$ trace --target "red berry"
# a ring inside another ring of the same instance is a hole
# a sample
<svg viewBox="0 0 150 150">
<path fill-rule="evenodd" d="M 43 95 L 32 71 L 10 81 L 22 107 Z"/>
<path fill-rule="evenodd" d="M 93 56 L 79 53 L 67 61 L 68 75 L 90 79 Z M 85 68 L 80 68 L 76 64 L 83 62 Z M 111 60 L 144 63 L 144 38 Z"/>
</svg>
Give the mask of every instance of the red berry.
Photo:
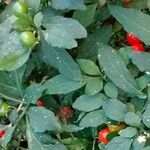
<svg viewBox="0 0 150 150">
<path fill-rule="evenodd" d="M 131 0 L 124 0 L 124 3 L 127 8 L 128 6 L 128 5 Z"/>
<path fill-rule="evenodd" d="M 106 129 L 103 129 L 99 132 L 98 137 L 98 142 L 102 142 L 102 143 L 106 144 L 110 141 L 107 140 L 107 136 L 110 132 L 110 130 L 108 128 L 104 128 Z"/>
<path fill-rule="evenodd" d="M 132 46 L 131 46 L 134 51 L 138 51 L 142 52 L 146 50 L 145 49 L 143 45 L 141 44 L 137 44 Z"/>
<path fill-rule="evenodd" d="M 41 100 L 37 100 L 36 105 L 39 106 L 44 106 L 44 102 Z"/>
<path fill-rule="evenodd" d="M 143 43 L 142 42 L 139 38 L 134 35 L 135 34 L 129 33 L 131 34 L 127 34 L 127 43 L 131 46 L 139 44 Z"/>
<path fill-rule="evenodd" d="M 4 130 L 0 131 L 0 139 L 3 138 L 6 132 L 7 131 Z"/>
<path fill-rule="evenodd" d="M 75 113 L 73 108 L 70 106 L 65 106 L 59 110 L 57 114 L 58 116 L 62 121 L 62 122 L 66 123 L 67 121 L 68 120 L 73 117 L 74 113 Z"/>
</svg>

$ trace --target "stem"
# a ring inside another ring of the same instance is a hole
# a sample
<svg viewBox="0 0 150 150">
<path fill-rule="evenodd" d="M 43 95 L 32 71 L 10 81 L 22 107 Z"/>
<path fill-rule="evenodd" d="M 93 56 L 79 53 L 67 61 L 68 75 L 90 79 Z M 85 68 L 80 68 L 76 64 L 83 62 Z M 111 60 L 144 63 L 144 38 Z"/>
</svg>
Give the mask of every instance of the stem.
<svg viewBox="0 0 150 150">
<path fill-rule="evenodd" d="M 18 138 L 18 142 L 17 149 L 15 150 L 19 150 L 21 139 L 21 133 Z"/>
<path fill-rule="evenodd" d="M 13 128 L 15 129 L 18 124 L 25 114 L 29 106 L 30 105 L 26 106 L 24 110 L 21 114 Z"/>
<path fill-rule="evenodd" d="M 93 143 L 92 150 L 95 150 L 95 146 L 96 140 L 94 140 Z"/>
<path fill-rule="evenodd" d="M 26 104 L 26 102 L 21 101 L 21 100 L 10 97 L 5 95 L 1 93 L 0 92 L 0 96 L 8 100 L 13 101 L 20 103 L 22 103 Z"/>
<path fill-rule="evenodd" d="M 14 71 L 14 75 L 16 80 L 16 83 L 17 85 L 21 96 L 23 97 L 23 94 L 21 86 L 18 79 L 18 75 L 16 71 Z"/>
</svg>

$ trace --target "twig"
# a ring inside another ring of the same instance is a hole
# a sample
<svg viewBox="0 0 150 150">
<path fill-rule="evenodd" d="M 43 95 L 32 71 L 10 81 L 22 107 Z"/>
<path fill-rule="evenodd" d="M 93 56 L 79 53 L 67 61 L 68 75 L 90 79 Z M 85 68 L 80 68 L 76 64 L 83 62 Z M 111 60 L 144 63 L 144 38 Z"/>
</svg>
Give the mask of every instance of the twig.
<svg viewBox="0 0 150 150">
<path fill-rule="evenodd" d="M 96 140 L 94 140 L 93 143 L 92 150 L 95 150 L 95 146 Z"/>
</svg>

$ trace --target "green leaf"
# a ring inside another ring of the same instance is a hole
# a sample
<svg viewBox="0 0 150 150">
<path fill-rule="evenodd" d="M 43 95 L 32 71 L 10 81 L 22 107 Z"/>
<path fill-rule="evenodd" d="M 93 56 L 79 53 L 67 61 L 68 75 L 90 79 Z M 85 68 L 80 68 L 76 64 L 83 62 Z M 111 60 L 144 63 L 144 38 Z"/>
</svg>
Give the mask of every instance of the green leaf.
<svg viewBox="0 0 150 150">
<path fill-rule="evenodd" d="M 8 37 L 4 42 L 1 47 L 0 52 L 1 53 L 0 58 L 0 70 L 5 70 L 10 71 L 15 70 L 21 67 L 28 59 L 31 52 L 31 49 L 27 49 L 23 47 L 22 46 L 20 42 L 18 33 L 14 31 L 12 32 L 8 35 Z"/>
<path fill-rule="evenodd" d="M 34 22 L 37 28 L 40 28 L 42 24 L 43 16 L 42 12 L 37 13 L 34 17 Z"/>
<path fill-rule="evenodd" d="M 146 127 L 150 128 L 150 110 L 148 106 L 147 108 L 143 114 L 142 116 L 142 120 Z"/>
<path fill-rule="evenodd" d="M 74 61 L 70 55 L 63 49 L 55 48 L 53 47 L 45 41 L 42 41 L 42 49 L 39 53 L 40 58 L 46 63 L 49 65 L 54 67 L 58 69 L 60 72 L 61 73 L 67 78 L 72 80 L 76 80 L 78 81 L 82 80 L 81 72 L 78 66 Z"/>
<path fill-rule="evenodd" d="M 132 141 L 128 138 L 120 137 L 121 136 L 113 138 L 107 145 L 106 148 L 108 150 L 130 150 L 131 145 Z"/>
<path fill-rule="evenodd" d="M 92 61 L 87 59 L 77 59 L 77 63 L 78 63 L 82 71 L 87 74 L 92 75 L 100 75 L 101 74 L 99 69 L 97 65 Z"/>
<path fill-rule="evenodd" d="M 146 147 L 144 147 L 143 150 L 149 150 L 150 148 L 150 146 Z"/>
<path fill-rule="evenodd" d="M 76 81 L 65 78 L 61 73 L 60 75 L 58 75 L 53 78 L 52 78 L 45 82 L 44 86 L 45 86 L 47 90 L 46 91 L 47 94 L 64 94 L 68 93 L 72 91 L 74 91 L 82 87 L 87 83 L 83 81 Z"/>
<path fill-rule="evenodd" d="M 115 50 L 109 46 L 100 44 L 102 45 L 99 45 L 98 58 L 100 65 L 103 69 L 105 73 L 116 86 L 117 86 L 126 92 L 132 94 L 133 96 L 137 96 L 145 98 L 145 94 L 144 96 L 143 93 L 141 93 L 137 84 L 131 73 L 130 73 L 126 67 L 124 62 Z"/>
<path fill-rule="evenodd" d="M 99 4 L 102 8 L 104 6 L 107 0 L 97 0 L 99 1 Z"/>
<path fill-rule="evenodd" d="M 120 48 L 118 51 L 119 55 L 120 54 L 126 65 L 129 63 L 130 59 L 130 57 L 129 57 L 131 52 L 131 48 L 129 47 L 122 47 L 124 48 Z"/>
<path fill-rule="evenodd" d="M 149 8 L 150 7 L 149 0 L 134 0 L 130 1 L 131 2 L 127 5 L 130 7 L 135 8 L 141 10 L 142 9 Z"/>
<path fill-rule="evenodd" d="M 85 9 L 84 0 L 52 0 L 51 4 L 52 2 L 52 7 L 54 7 L 56 9 L 71 9 L 72 10 L 79 9 L 83 10 L 81 9 Z"/>
<path fill-rule="evenodd" d="M 31 107 L 28 111 L 29 121 L 32 128 L 37 132 L 45 132 L 47 130 L 52 130 L 56 131 L 61 130 L 61 127 L 55 115 L 54 114 L 54 113 L 47 109 L 43 107 Z"/>
<path fill-rule="evenodd" d="M 127 106 L 120 101 L 116 99 L 114 99 L 106 101 L 103 105 L 103 109 L 107 117 L 108 117 L 113 120 L 118 121 L 124 121 L 125 114 L 128 112 Z"/>
<path fill-rule="evenodd" d="M 100 150 L 106 150 L 106 145 L 102 143 L 99 143 L 98 146 Z"/>
<path fill-rule="evenodd" d="M 16 80 L 16 76 L 15 78 L 14 73 L 10 72 L 12 73 L 9 72 L 8 74 L 8 72 L 0 71 L 0 96 L 5 97 L 10 97 L 10 99 L 12 98 L 20 100 L 22 99 L 22 95 L 20 95 L 20 90 L 18 86 Z M 19 81 L 20 79 L 19 84 L 22 82 L 20 69 L 16 71 L 18 72 L 17 73 L 19 77 L 18 78 Z"/>
<path fill-rule="evenodd" d="M 125 116 L 125 123 L 131 126 L 138 127 L 142 126 L 141 125 L 141 119 L 136 113 L 132 112 L 128 112 Z M 132 119 L 131 120 L 131 118 L 132 118 Z"/>
<path fill-rule="evenodd" d="M 78 10 L 74 12 L 73 17 L 73 18 L 77 20 L 85 27 L 89 26 L 93 21 L 96 8 L 97 8 L 97 4 L 91 4 L 93 5 L 88 5 L 86 9 L 84 10 Z"/>
<path fill-rule="evenodd" d="M 144 149 L 145 142 L 143 140 L 142 143 L 139 139 L 140 136 L 138 136 L 133 142 L 132 144 L 133 150 L 144 150 L 143 147 Z"/>
<path fill-rule="evenodd" d="M 79 126 L 82 127 L 86 127 L 84 128 L 91 127 L 96 127 L 102 124 L 107 122 L 107 121 L 106 117 L 101 110 L 95 110 L 97 111 L 93 111 L 84 116 L 80 122 Z"/>
<path fill-rule="evenodd" d="M 54 24 L 61 28 L 64 28 L 69 34 L 73 36 L 73 37 L 78 39 L 87 37 L 87 33 L 86 30 L 78 21 L 71 18 L 65 18 L 61 16 L 55 16 L 57 17 L 53 17 L 51 20 L 50 24 Z"/>
<path fill-rule="evenodd" d="M 25 2 L 28 6 L 28 7 L 32 9 L 36 12 L 37 12 L 40 6 L 40 4 L 41 0 L 25 0 Z"/>
<path fill-rule="evenodd" d="M 34 83 L 30 85 L 25 91 L 25 95 L 24 96 L 25 100 L 29 103 L 34 103 L 35 104 L 37 100 L 41 97 L 44 90 L 46 89 L 45 86 L 44 86 L 41 84 Z"/>
<path fill-rule="evenodd" d="M 76 47 L 77 47 L 77 43 L 72 35 L 67 32 L 64 28 L 60 27 L 57 25 L 55 25 L 51 24 L 44 32 L 43 30 L 44 36 L 46 41 L 54 47 L 65 48 L 70 49 Z"/>
<path fill-rule="evenodd" d="M 56 47 L 63 47 L 69 49 L 74 48 L 72 47 L 77 47 L 77 41 L 76 43 L 75 38 L 85 38 L 87 35 L 86 29 L 77 21 L 73 19 L 69 18 L 65 18 L 60 16 L 56 16 L 52 18 L 51 17 L 50 22 L 44 24 L 44 26 L 46 29 L 46 31 L 43 31 L 45 39 L 48 42 L 53 46 Z"/>
<path fill-rule="evenodd" d="M 150 38 L 149 40 L 150 34 L 150 25 L 149 27 L 150 21 L 150 16 L 146 14 L 141 12 L 142 11 L 135 10 L 131 8 L 129 9 L 116 6 L 110 5 L 109 4 L 109 9 L 111 13 L 124 27 L 127 32 L 130 33 L 132 32 L 135 36 L 139 37 L 141 40 L 145 42 L 145 44 L 150 45 Z"/>
<path fill-rule="evenodd" d="M 150 64 L 149 66 L 150 62 L 150 53 L 146 52 L 142 52 L 138 53 L 136 52 L 132 52 L 130 55 L 132 62 L 141 70 L 139 71 L 146 72 L 150 72 Z"/>
<path fill-rule="evenodd" d="M 141 90 L 145 89 L 148 85 L 150 82 L 150 76 L 148 75 L 144 75 L 136 79 L 136 81 L 138 84 Z"/>
<path fill-rule="evenodd" d="M 38 138 L 39 135 L 31 129 L 30 125 L 28 123 L 27 126 L 27 136 L 29 149 L 36 150 L 61 150 L 59 149 L 63 150 L 67 150 L 64 145 L 61 144 L 57 142 L 52 144 L 45 144 L 41 142 Z"/>
<path fill-rule="evenodd" d="M 103 82 L 100 77 L 89 77 L 86 79 L 87 83 L 85 89 L 85 94 L 90 96 L 91 94 L 91 96 L 96 94 L 100 92 L 103 88 Z"/>
<path fill-rule="evenodd" d="M 8 16 L 6 20 L 6 17 L 4 21 L 0 23 L 0 34 L 1 32 L 0 37 L 0 43 L 5 41 L 8 37 L 10 31 L 12 27 L 12 22 L 13 24 L 16 20 L 17 19 L 13 16 L 9 17 Z"/>
<path fill-rule="evenodd" d="M 79 54 L 79 56 L 77 57 L 81 58 L 90 59 L 94 61 L 95 62 L 96 62 L 98 53 L 98 46 L 96 46 L 100 43 L 108 44 L 107 43 L 109 42 L 110 38 L 112 35 L 112 28 L 107 26 L 105 26 L 101 28 L 96 30 L 85 39 L 81 45 L 80 51 Z"/>
<path fill-rule="evenodd" d="M 128 127 L 124 129 L 119 132 L 119 135 L 122 137 L 132 138 L 133 137 L 136 135 L 137 135 L 138 132 L 136 128 L 130 127 Z"/>
<path fill-rule="evenodd" d="M 118 96 L 118 90 L 116 86 L 114 86 L 116 85 L 110 82 L 109 82 L 105 84 L 104 89 L 105 93 L 108 97 L 116 99 Z"/>
<path fill-rule="evenodd" d="M 84 127 L 77 127 L 79 126 L 72 124 L 68 124 L 70 125 L 64 126 L 63 131 L 68 132 L 77 132 L 84 129 Z"/>
<path fill-rule="evenodd" d="M 97 94 L 93 96 L 91 96 L 83 95 L 76 99 L 76 100 L 73 104 L 73 108 L 77 109 L 78 110 L 87 112 L 97 109 L 101 107 L 103 103 L 103 99 L 104 95 L 100 93 L 98 94 Z"/>
<path fill-rule="evenodd" d="M 69 139 L 63 139 L 62 142 L 64 144 L 67 146 L 67 150 L 86 150 L 89 144 L 89 143 L 90 142 L 85 139 L 71 138 L 67 138 Z"/>
</svg>

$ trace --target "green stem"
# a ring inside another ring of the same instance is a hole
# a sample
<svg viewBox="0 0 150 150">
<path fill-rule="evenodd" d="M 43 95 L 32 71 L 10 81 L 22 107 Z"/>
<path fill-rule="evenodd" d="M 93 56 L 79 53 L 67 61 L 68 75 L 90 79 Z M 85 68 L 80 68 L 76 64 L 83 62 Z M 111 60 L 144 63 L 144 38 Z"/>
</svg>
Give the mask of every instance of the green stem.
<svg viewBox="0 0 150 150">
<path fill-rule="evenodd" d="M 19 103 L 23 103 L 26 104 L 26 102 L 21 101 L 21 100 L 10 97 L 5 95 L 1 93 L 0 92 L 0 96 L 8 100 L 14 101 Z"/>
</svg>

